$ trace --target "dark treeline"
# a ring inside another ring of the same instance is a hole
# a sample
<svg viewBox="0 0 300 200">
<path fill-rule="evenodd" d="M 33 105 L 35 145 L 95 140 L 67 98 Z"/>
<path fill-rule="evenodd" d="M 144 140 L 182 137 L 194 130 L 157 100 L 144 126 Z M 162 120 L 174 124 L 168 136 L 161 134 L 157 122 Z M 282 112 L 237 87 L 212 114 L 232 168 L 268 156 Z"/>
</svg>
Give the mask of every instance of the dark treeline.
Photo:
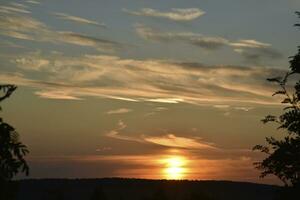
<svg viewBox="0 0 300 200">
<path fill-rule="evenodd" d="M 280 189 L 278 186 L 274 186 L 250 183 L 223 181 L 182 181 L 160 180 L 126 179 L 113 178 L 109 179 L 76 179 L 72 180 L 68 179 L 53 179 L 31 180 L 25 180 L 19 181 L 19 190 L 17 200 L 70 200 L 68 199 L 77 200 L 228 200 L 270 200 L 274 198 Z"/>
</svg>

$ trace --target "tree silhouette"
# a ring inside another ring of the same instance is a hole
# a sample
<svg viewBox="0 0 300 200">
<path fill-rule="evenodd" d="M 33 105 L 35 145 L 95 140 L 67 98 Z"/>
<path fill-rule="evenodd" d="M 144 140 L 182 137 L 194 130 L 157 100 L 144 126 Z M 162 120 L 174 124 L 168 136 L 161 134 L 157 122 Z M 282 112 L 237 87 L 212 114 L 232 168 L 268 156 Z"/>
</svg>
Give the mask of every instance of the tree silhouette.
<svg viewBox="0 0 300 200">
<path fill-rule="evenodd" d="M 25 155 L 29 152 L 26 146 L 19 141 L 19 136 L 15 129 L 9 124 L 4 122 L 0 116 L 0 183 L 11 180 L 14 176 L 20 172 L 24 172 L 27 176 L 29 172 L 29 168 L 24 158 Z M 0 85 L 0 90 L 4 94 L 0 98 L 0 103 L 7 98 L 15 91 L 17 87 L 13 85 Z"/>
<path fill-rule="evenodd" d="M 283 100 L 281 103 L 285 105 L 284 112 L 279 116 L 268 115 L 261 121 L 264 123 L 273 122 L 279 125 L 278 129 L 283 129 L 287 131 L 287 135 L 283 139 L 279 140 L 272 137 L 267 137 L 266 140 L 269 145 L 257 145 L 252 149 L 259 150 L 269 156 L 262 161 L 254 163 L 258 169 L 262 171 L 261 177 L 271 174 L 275 175 L 287 186 L 299 187 L 300 183 L 300 81 L 299 77 L 300 71 L 300 47 L 299 45 L 297 55 L 290 57 L 290 66 L 286 76 L 266 79 L 269 81 L 277 84 L 281 88 L 272 95 L 279 95 L 283 96 Z M 288 81 L 292 82 L 293 86 L 288 85 Z M 300 17 L 300 12 L 296 12 L 296 14 Z M 300 26 L 300 24 L 295 24 L 295 26 Z"/>
</svg>

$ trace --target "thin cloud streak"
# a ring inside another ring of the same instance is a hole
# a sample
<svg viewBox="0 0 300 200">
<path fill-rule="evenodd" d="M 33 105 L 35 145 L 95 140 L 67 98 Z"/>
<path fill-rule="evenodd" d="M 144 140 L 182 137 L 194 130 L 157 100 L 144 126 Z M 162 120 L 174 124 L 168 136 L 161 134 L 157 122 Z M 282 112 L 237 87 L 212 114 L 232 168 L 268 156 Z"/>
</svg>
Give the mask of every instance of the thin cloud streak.
<svg viewBox="0 0 300 200">
<path fill-rule="evenodd" d="M 121 109 L 111 110 L 110 110 L 105 113 L 109 115 L 114 114 L 122 114 L 132 112 L 132 109 L 124 108 L 119 108 Z"/>
<path fill-rule="evenodd" d="M 270 47 L 271 45 L 271 44 L 259 42 L 255 40 L 239 40 L 239 41 L 231 43 L 230 45 L 234 47 L 243 48 L 241 47 L 256 48 L 263 48 Z"/>
<path fill-rule="evenodd" d="M 27 0 L 26 3 L 34 4 L 37 5 L 41 4 L 41 2 L 33 0 Z"/>
<path fill-rule="evenodd" d="M 72 95 L 73 94 L 69 95 L 68 91 L 38 91 L 34 93 L 40 97 L 49 99 L 53 99 L 68 100 L 82 100 L 81 98 L 72 96 Z"/>
<path fill-rule="evenodd" d="M 25 5 L 20 3 L 12 2 L 9 4 L 15 7 L 24 8 L 25 9 L 29 7 Z"/>
<path fill-rule="evenodd" d="M 19 5 L 23 5 L 21 4 L 10 4 L 13 6 L 0 6 L 0 13 L 7 13 L 5 14 L 17 13 L 30 14 L 31 12 L 25 9 L 27 8 Z"/>
<path fill-rule="evenodd" d="M 87 24 L 89 25 L 93 25 L 106 28 L 107 27 L 104 23 L 100 23 L 96 21 L 91 20 L 84 18 L 63 13 L 53 12 L 55 13 L 51 13 L 55 16 L 60 19 L 61 19 L 77 23 Z"/>
<path fill-rule="evenodd" d="M 143 8 L 138 11 L 132 11 L 125 9 L 123 9 L 123 11 L 129 14 L 139 16 L 152 17 L 159 18 L 163 18 L 175 21 L 191 21 L 196 19 L 200 17 L 205 14 L 205 12 L 197 8 L 172 8 L 171 11 L 161 11 L 149 8 Z"/>
<path fill-rule="evenodd" d="M 191 138 L 176 136 L 173 134 L 166 134 L 168 135 L 160 136 L 148 136 L 144 137 L 144 140 L 151 143 L 168 147 L 180 148 L 193 149 L 217 149 L 213 143 L 209 143 L 201 141 L 199 138 Z"/>
</svg>

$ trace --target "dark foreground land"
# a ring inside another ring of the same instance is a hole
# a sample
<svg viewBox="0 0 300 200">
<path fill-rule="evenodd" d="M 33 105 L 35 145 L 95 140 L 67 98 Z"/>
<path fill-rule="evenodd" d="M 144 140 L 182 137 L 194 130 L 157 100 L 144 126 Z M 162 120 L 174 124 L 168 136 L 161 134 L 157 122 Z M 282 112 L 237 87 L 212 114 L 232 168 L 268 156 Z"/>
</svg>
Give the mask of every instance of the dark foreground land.
<svg viewBox="0 0 300 200">
<path fill-rule="evenodd" d="M 130 179 L 112 178 L 107 178 L 105 179 L 77 179 L 73 180 L 65 179 L 54 179 L 26 180 L 18 181 L 19 190 L 16 198 L 19 200 L 100 200 L 269 200 L 274 199 L 280 187 L 274 186 L 250 183 L 223 181 L 179 181 L 157 180 Z"/>
</svg>

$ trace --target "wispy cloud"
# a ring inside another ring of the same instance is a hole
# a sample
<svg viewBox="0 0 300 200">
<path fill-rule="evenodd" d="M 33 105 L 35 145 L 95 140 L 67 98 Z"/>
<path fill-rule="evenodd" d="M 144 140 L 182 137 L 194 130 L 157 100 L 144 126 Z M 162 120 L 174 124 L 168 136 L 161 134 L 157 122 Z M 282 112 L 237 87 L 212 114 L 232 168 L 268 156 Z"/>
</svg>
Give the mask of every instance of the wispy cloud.
<svg viewBox="0 0 300 200">
<path fill-rule="evenodd" d="M 182 102 L 184 102 L 184 99 L 180 98 L 153 98 L 155 99 L 150 98 L 152 99 L 147 99 L 144 101 L 155 102 L 165 103 L 176 104 Z"/>
<path fill-rule="evenodd" d="M 105 113 L 110 115 L 113 114 L 122 114 L 132 112 L 132 109 L 124 108 L 119 108 L 121 109 L 111 110 L 110 110 Z"/>
<path fill-rule="evenodd" d="M 16 13 L 14 12 L 19 13 L 27 14 L 32 13 L 26 9 L 27 8 L 23 6 L 19 6 L 23 4 L 11 4 L 11 6 L 0 6 L 0 13 L 9 14 L 14 13 Z"/>
<path fill-rule="evenodd" d="M 165 111 L 169 109 L 166 107 L 156 107 L 155 110 L 157 112 Z"/>
<path fill-rule="evenodd" d="M 260 62 L 263 59 L 267 59 L 265 58 L 272 59 L 279 59 L 283 57 L 283 55 L 278 51 L 272 48 L 266 47 L 262 47 L 260 48 L 242 48 L 234 49 L 234 51 L 238 53 L 244 57 L 245 61 L 246 61 L 252 64 L 256 64 Z"/>
<path fill-rule="evenodd" d="M 112 52 L 117 49 L 119 49 L 123 46 L 120 43 L 104 39 L 102 39 L 94 37 L 81 34 L 72 32 L 58 32 L 61 38 L 60 40 L 66 43 L 78 45 L 82 46 L 86 46 L 93 47 L 98 50 L 101 51 L 107 52 Z"/>
<path fill-rule="evenodd" d="M 15 48 L 13 49 L 20 48 L 20 49 L 23 48 L 21 49 L 26 48 L 24 46 L 17 44 L 16 43 L 5 40 L 0 40 L 0 44 L 2 47 Z"/>
<path fill-rule="evenodd" d="M 28 6 L 20 3 L 12 2 L 9 4 L 12 5 L 12 6 L 21 8 L 26 9 L 28 8 Z"/>
<path fill-rule="evenodd" d="M 119 120 L 119 121 L 116 128 L 106 133 L 106 136 L 112 138 L 121 140 L 132 141 L 142 143 L 159 145 L 160 146 L 177 148 L 190 149 L 198 149 L 217 150 L 218 148 L 213 143 L 205 142 L 200 138 L 192 137 L 187 137 L 177 136 L 174 134 L 169 134 L 158 136 L 154 136 L 142 134 L 137 135 L 133 136 L 128 136 L 124 130 L 127 126 L 122 120 Z"/>
<path fill-rule="evenodd" d="M 119 131 L 120 131 L 126 128 L 128 126 L 121 120 L 119 120 L 117 125 L 119 126 L 117 128 L 110 131 L 106 134 L 106 136 L 118 139 L 123 139 L 123 138 L 119 136 Z"/>
<path fill-rule="evenodd" d="M 144 137 L 144 140 L 151 143 L 168 147 L 180 148 L 193 149 L 217 149 L 213 143 L 209 143 L 205 142 L 198 138 L 190 138 L 177 136 L 173 134 L 167 134 L 167 135 L 152 137 L 154 136 L 148 136 Z"/>
<path fill-rule="evenodd" d="M 223 111 L 224 116 L 229 116 L 233 113 L 237 111 L 248 112 L 253 109 L 254 109 L 254 107 L 242 106 L 238 106 L 222 105 L 213 105 L 213 107 L 218 109 L 222 111 Z"/>
<path fill-rule="evenodd" d="M 175 21 L 189 21 L 194 20 L 205 14 L 205 12 L 197 8 L 172 8 L 171 11 L 161 11 L 149 8 L 143 8 L 138 11 L 132 11 L 125 9 L 123 9 L 123 11 L 129 14 L 138 16 L 142 16 L 159 18 L 163 18 Z"/>
<path fill-rule="evenodd" d="M 84 18 L 80 17 L 67 14 L 63 13 L 53 12 L 55 13 L 51 13 L 55 16 L 60 19 L 66 20 L 78 23 L 93 25 L 101 27 L 105 27 L 107 26 L 103 23 L 100 23 L 96 21 L 91 20 Z"/>
<path fill-rule="evenodd" d="M 166 107 L 157 107 L 152 111 L 150 112 L 145 114 L 144 116 L 147 117 L 152 116 L 161 112 L 164 111 L 168 110 L 168 108 Z"/>
<path fill-rule="evenodd" d="M 27 0 L 26 3 L 35 4 L 41 4 L 41 2 L 33 0 Z"/>
<path fill-rule="evenodd" d="M 213 50 L 218 49 L 223 46 L 228 45 L 229 41 L 225 39 L 220 37 L 216 37 L 204 36 L 200 34 L 197 34 L 189 32 L 162 32 L 145 26 L 141 24 L 137 24 L 135 27 L 137 34 L 143 38 L 149 40 L 161 42 L 182 42 L 206 49 Z"/>
<path fill-rule="evenodd" d="M 275 99 L 271 97 L 273 87 L 265 81 L 265 77 L 269 77 L 276 76 L 284 71 L 275 68 L 259 67 L 227 66 L 206 66 L 202 64 L 194 63 L 186 63 L 158 60 L 145 60 L 123 59 L 117 56 L 87 55 L 75 57 L 70 57 L 62 54 L 47 54 L 47 56 L 37 53 L 28 53 L 11 59 L 19 68 L 38 71 L 43 74 L 44 81 L 40 81 L 35 78 L 30 77 L 30 74 L 17 78 L 14 75 L 2 73 L 3 77 L 2 81 L 9 80 L 15 84 L 24 85 L 35 88 L 43 93 L 36 93 L 42 97 L 47 97 L 46 93 L 53 94 L 53 91 L 61 91 L 62 97 L 69 96 L 76 98 L 83 98 L 89 96 L 95 96 L 130 101 L 144 101 L 162 103 L 180 103 L 182 102 L 196 104 L 226 105 L 239 104 L 277 104 Z M 61 93 L 55 92 L 56 96 Z"/>
<path fill-rule="evenodd" d="M 102 51 L 109 53 L 114 51 L 123 47 L 123 45 L 117 42 L 105 39 L 95 37 L 73 32 L 60 31 L 54 30 L 42 22 L 29 16 L 23 13 L 28 13 L 22 8 L 16 7 L 0 6 L 0 34 L 5 36 L 24 40 L 28 40 L 42 42 L 48 42 L 53 43 L 58 45 L 63 44 L 69 44 L 81 46 L 91 47 L 97 50 Z"/>
<path fill-rule="evenodd" d="M 278 51 L 273 48 L 271 44 L 260 42 L 256 40 L 250 39 L 246 39 L 234 41 L 231 41 L 227 39 L 222 37 L 218 37 L 206 36 L 196 33 L 190 32 L 164 32 L 138 23 L 135 27 L 136 33 L 141 37 L 147 40 L 159 42 L 179 42 L 188 44 L 208 50 L 217 50 L 223 47 L 228 47 L 232 48 L 235 52 L 240 54 L 248 61 L 252 63 L 257 63 L 263 58 L 273 59 L 277 59 L 282 58 L 282 54 Z"/>
<path fill-rule="evenodd" d="M 118 127 L 106 133 L 106 136 L 112 138 L 121 140 L 130 141 L 139 142 L 143 142 L 143 140 L 137 137 L 128 136 L 124 134 L 119 133 L 124 130 L 127 126 L 122 120 L 119 120 L 117 126 Z"/>
<path fill-rule="evenodd" d="M 271 45 L 271 44 L 259 42 L 255 40 L 239 40 L 239 41 L 231 43 L 230 45 L 234 47 L 241 48 L 245 47 L 246 48 L 263 48 L 270 47 Z"/>
<path fill-rule="evenodd" d="M 112 150 L 112 148 L 110 147 L 100 147 L 102 148 L 98 148 L 97 147 L 96 152 L 103 152 Z"/>
<path fill-rule="evenodd" d="M 235 110 L 239 110 L 247 112 L 253 109 L 253 107 L 234 107 Z"/>
<path fill-rule="evenodd" d="M 69 94 L 67 90 L 66 92 L 65 90 L 63 91 L 39 91 L 35 92 L 35 94 L 43 98 L 52 99 L 71 100 L 81 100 L 81 98 L 76 97 L 71 94 L 73 93 Z"/>
<path fill-rule="evenodd" d="M 39 52 L 31 52 L 26 56 L 14 59 L 15 60 L 11 60 L 12 63 L 14 63 L 21 68 L 26 70 L 30 70 L 39 71 L 43 69 L 43 67 L 48 67 L 50 63 L 51 62 L 47 59 L 41 58 L 39 56 Z"/>
<path fill-rule="evenodd" d="M 230 46 L 234 48 L 234 51 L 242 55 L 245 59 L 247 61 L 255 64 L 260 62 L 263 58 L 276 59 L 282 58 L 283 56 L 280 52 L 276 50 L 271 47 L 273 45 L 266 43 L 261 42 L 254 40 L 238 40 L 237 42 L 233 42 L 229 44 Z"/>
<path fill-rule="evenodd" d="M 231 107 L 228 105 L 215 105 L 212 107 L 219 109 L 227 109 Z"/>
</svg>

